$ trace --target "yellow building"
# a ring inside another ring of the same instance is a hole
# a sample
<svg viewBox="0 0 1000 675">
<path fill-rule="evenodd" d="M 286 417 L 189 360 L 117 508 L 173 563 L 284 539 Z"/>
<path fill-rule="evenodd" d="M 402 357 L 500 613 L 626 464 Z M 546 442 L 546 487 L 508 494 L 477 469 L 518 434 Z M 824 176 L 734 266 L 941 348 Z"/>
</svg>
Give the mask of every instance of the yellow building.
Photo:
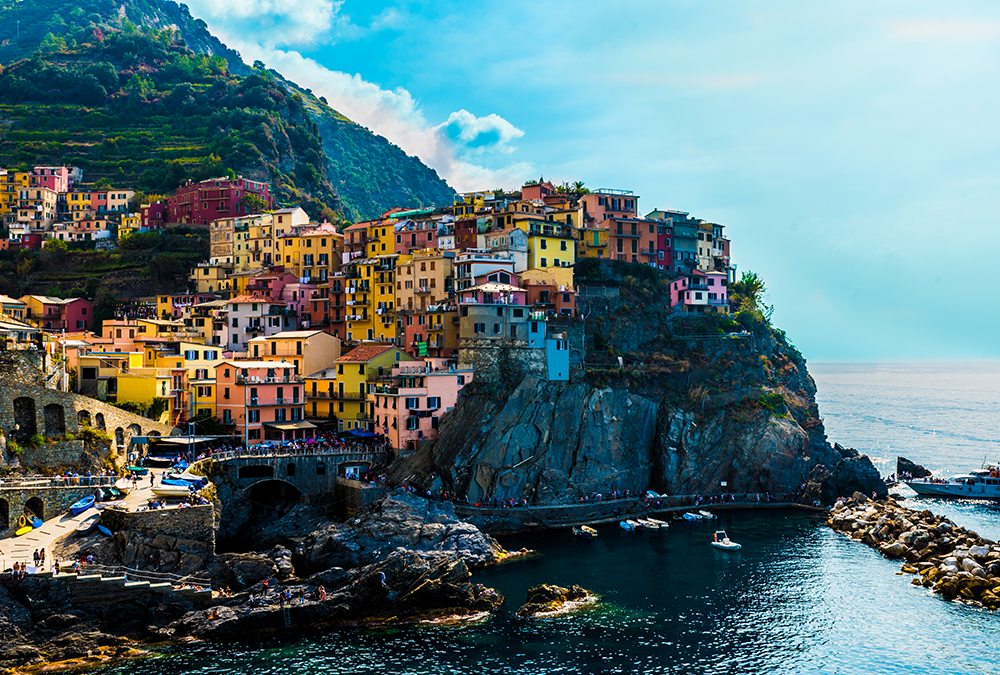
<svg viewBox="0 0 1000 675">
<path fill-rule="evenodd" d="M 215 395 L 216 367 L 223 361 L 221 348 L 214 346 L 207 346 L 203 343 L 186 341 L 168 342 L 150 341 L 137 343 L 142 349 L 144 368 L 158 371 L 165 371 L 174 374 L 184 371 L 185 396 L 180 398 L 174 390 L 175 405 L 185 404 L 188 409 L 185 415 L 189 417 L 198 415 L 205 411 L 215 416 Z"/>
<path fill-rule="evenodd" d="M 121 220 L 118 226 L 118 238 L 120 239 L 129 235 L 136 231 L 140 228 L 140 214 L 132 213 L 122 215 Z"/>
<path fill-rule="evenodd" d="M 442 252 L 434 250 L 424 250 L 400 257 L 396 267 L 396 311 L 411 311 L 424 310 L 449 298 L 453 283 L 453 274 L 454 252 Z"/>
<path fill-rule="evenodd" d="M 577 230 L 578 238 L 576 242 L 577 258 L 603 258 L 607 257 L 609 237 L 609 232 L 607 228 L 595 227 L 586 227 Z"/>
<path fill-rule="evenodd" d="M 250 255 L 250 268 L 266 267 L 273 264 L 274 257 L 273 214 L 257 214 L 243 218 L 248 222 L 248 248 Z"/>
<path fill-rule="evenodd" d="M 528 235 L 528 269 L 563 270 L 554 274 L 562 284 L 573 285 L 572 268 L 576 261 L 577 242 L 574 228 L 570 225 L 551 224 L 534 220 L 515 219 L 514 225 L 526 231 Z"/>
<path fill-rule="evenodd" d="M 313 225 L 307 228 L 297 228 L 293 233 L 281 236 L 278 241 L 281 258 L 276 260 L 275 264 L 284 266 L 285 270 L 293 274 L 305 283 L 324 283 L 331 275 L 340 270 L 344 247 L 344 236 L 336 231 L 333 225 L 325 223 L 320 225 Z"/>
<path fill-rule="evenodd" d="M 365 340 L 375 340 L 375 323 L 373 319 L 375 315 L 372 309 L 373 296 L 372 289 L 373 272 L 378 262 L 375 258 L 359 258 L 350 261 L 344 268 L 344 286 L 346 334 L 346 339 L 358 341 Z"/>
<path fill-rule="evenodd" d="M 339 430 L 343 431 L 358 428 L 370 428 L 374 420 L 368 400 L 368 383 L 380 377 L 390 375 L 394 364 L 401 361 L 413 361 L 417 360 L 392 345 L 362 345 L 336 360 L 335 366 L 336 370 L 332 383 L 329 377 L 329 368 L 306 377 L 307 409 L 311 413 L 313 399 L 317 404 L 317 417 L 323 417 L 321 404 L 326 406 L 328 417 L 330 408 L 335 404 Z M 317 385 L 317 396 L 312 399 L 313 383 Z M 325 386 L 327 396 L 318 396 Z"/>
<path fill-rule="evenodd" d="M 249 355 L 255 360 L 287 362 L 294 364 L 294 374 L 301 375 L 332 367 L 341 355 L 341 340 L 325 332 L 304 330 L 305 331 L 285 331 L 269 336 L 261 336 L 251 339 L 248 344 Z"/>
<path fill-rule="evenodd" d="M 395 242 L 396 234 L 394 226 L 394 221 L 389 219 L 383 219 L 369 224 L 368 231 L 368 242 L 367 247 L 369 257 L 391 255 L 395 253 Z"/>
<path fill-rule="evenodd" d="M 197 293 L 221 293 L 229 295 L 233 288 L 233 282 L 231 278 L 233 271 L 232 264 L 199 263 L 196 267 L 192 269 L 189 278 L 194 285 Z"/>
<path fill-rule="evenodd" d="M 31 174 L 26 172 L 9 172 L 5 170 L 0 170 L 0 215 L 7 216 L 7 215 L 16 214 L 19 194 L 20 190 L 28 188 L 30 184 L 30 178 Z M 5 222 L 11 222 L 5 217 Z"/>
</svg>

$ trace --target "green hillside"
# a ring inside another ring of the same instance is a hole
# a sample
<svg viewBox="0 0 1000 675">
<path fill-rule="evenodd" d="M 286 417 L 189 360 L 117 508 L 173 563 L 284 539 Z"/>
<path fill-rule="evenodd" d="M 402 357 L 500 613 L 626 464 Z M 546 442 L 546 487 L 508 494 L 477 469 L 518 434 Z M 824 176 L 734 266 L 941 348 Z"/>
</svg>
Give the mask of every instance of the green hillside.
<svg viewBox="0 0 1000 675">
<path fill-rule="evenodd" d="M 177 3 L 145 0 L 22 1 L 0 0 L 0 165 L 71 164 L 83 168 L 86 180 L 133 186 L 151 194 L 169 192 L 185 180 L 235 173 L 272 183 L 281 203 L 302 205 L 313 217 L 333 220 L 370 218 L 393 206 L 417 206 L 448 203 L 455 193 L 435 172 L 384 139 L 338 114 L 334 109 L 276 73 L 260 67 L 252 69 L 207 31 L 206 25 Z"/>
</svg>

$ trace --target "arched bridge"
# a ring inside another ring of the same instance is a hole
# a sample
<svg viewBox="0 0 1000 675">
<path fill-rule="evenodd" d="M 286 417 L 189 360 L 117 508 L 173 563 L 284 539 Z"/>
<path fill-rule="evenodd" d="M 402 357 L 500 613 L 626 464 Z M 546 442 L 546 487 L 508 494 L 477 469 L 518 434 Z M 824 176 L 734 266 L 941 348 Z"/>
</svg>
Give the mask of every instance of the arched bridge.
<svg viewBox="0 0 1000 675">
<path fill-rule="evenodd" d="M 240 492 L 247 492 L 256 486 L 266 483 L 284 483 L 298 491 L 304 501 L 308 501 L 310 497 L 334 492 L 337 477 L 358 477 L 373 467 L 385 462 L 388 454 L 383 450 L 345 450 L 341 448 L 326 450 L 319 449 L 302 452 L 287 451 L 281 448 L 275 448 L 270 451 L 255 451 L 243 449 L 214 454 L 210 457 L 196 462 L 192 468 L 200 468 L 202 473 L 210 473 L 216 480 L 222 478 Z"/>
</svg>

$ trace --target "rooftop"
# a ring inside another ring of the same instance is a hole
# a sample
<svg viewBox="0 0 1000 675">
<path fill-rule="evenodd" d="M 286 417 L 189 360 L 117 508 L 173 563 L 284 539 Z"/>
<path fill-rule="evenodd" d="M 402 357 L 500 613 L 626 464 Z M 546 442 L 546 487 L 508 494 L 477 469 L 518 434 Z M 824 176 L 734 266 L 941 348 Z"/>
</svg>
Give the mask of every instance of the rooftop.
<svg viewBox="0 0 1000 675">
<path fill-rule="evenodd" d="M 367 362 L 395 348 L 393 345 L 362 345 L 355 348 L 348 353 L 338 358 L 337 362 Z"/>
</svg>

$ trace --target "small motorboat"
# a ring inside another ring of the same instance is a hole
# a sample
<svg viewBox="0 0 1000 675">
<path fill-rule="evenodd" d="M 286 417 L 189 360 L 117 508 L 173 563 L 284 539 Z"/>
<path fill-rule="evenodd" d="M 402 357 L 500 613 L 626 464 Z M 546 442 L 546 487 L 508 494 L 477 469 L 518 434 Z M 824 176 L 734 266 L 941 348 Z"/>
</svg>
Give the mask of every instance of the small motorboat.
<svg viewBox="0 0 1000 675">
<path fill-rule="evenodd" d="M 172 473 L 167 476 L 167 481 L 182 481 L 196 486 L 194 487 L 201 488 L 208 484 L 208 479 L 205 477 L 199 476 L 185 472 L 186 473 Z M 171 482 L 170 484 L 177 484 Z"/>
<path fill-rule="evenodd" d="M 70 506 L 70 510 L 73 515 L 78 515 L 95 505 L 96 499 L 94 495 L 89 495 L 83 498 L 82 498 Z"/>
<path fill-rule="evenodd" d="M 713 537 L 712 546 L 724 550 L 733 551 L 741 549 L 741 545 L 735 542 L 731 541 L 725 531 L 716 531 Z"/>
<path fill-rule="evenodd" d="M 169 486 L 182 487 L 189 487 L 192 485 L 189 481 L 179 479 L 171 478 L 162 478 L 160 482 L 161 485 Z"/>
<path fill-rule="evenodd" d="M 143 467 L 127 466 L 125 470 L 138 476 L 146 476 L 150 469 Z"/>
<path fill-rule="evenodd" d="M 669 522 L 661 520 L 654 518 L 648 518 L 645 520 L 652 524 L 657 526 L 661 529 L 665 529 L 669 528 Z"/>
<path fill-rule="evenodd" d="M 153 494 L 158 497 L 171 498 L 185 498 L 190 496 L 192 490 L 186 484 L 182 486 L 172 485 L 165 485 L 154 487 L 152 489 Z"/>
<path fill-rule="evenodd" d="M 637 522 L 645 529 L 660 529 L 660 524 L 649 519 L 638 519 Z"/>
<path fill-rule="evenodd" d="M 682 516 L 684 520 L 691 522 L 696 522 L 701 520 L 704 518 L 700 514 L 696 513 L 689 512 L 685 512 Z"/>
<path fill-rule="evenodd" d="M 629 531 L 634 531 L 635 527 L 630 521 L 626 521 L 622 520 L 619 524 L 622 530 Z"/>
<path fill-rule="evenodd" d="M 638 530 L 644 529 L 640 521 L 632 519 L 628 519 L 626 522 L 631 525 L 633 529 Z"/>
<path fill-rule="evenodd" d="M 99 502 L 94 505 L 98 510 L 102 510 L 108 507 L 124 507 L 126 503 L 126 500 L 122 499 L 103 502 Z"/>
<path fill-rule="evenodd" d="M 76 528 L 76 533 L 79 535 L 84 535 L 91 531 L 99 522 L 101 518 L 101 514 L 95 513 L 83 519 Z"/>
<path fill-rule="evenodd" d="M 598 535 L 597 531 L 593 528 L 583 525 L 585 526 L 577 526 L 572 528 L 572 531 L 575 536 L 581 539 L 589 540 L 597 537 Z"/>
<path fill-rule="evenodd" d="M 698 513 L 702 518 L 707 519 L 715 519 L 717 516 L 712 512 L 705 510 L 699 510 Z"/>
</svg>

